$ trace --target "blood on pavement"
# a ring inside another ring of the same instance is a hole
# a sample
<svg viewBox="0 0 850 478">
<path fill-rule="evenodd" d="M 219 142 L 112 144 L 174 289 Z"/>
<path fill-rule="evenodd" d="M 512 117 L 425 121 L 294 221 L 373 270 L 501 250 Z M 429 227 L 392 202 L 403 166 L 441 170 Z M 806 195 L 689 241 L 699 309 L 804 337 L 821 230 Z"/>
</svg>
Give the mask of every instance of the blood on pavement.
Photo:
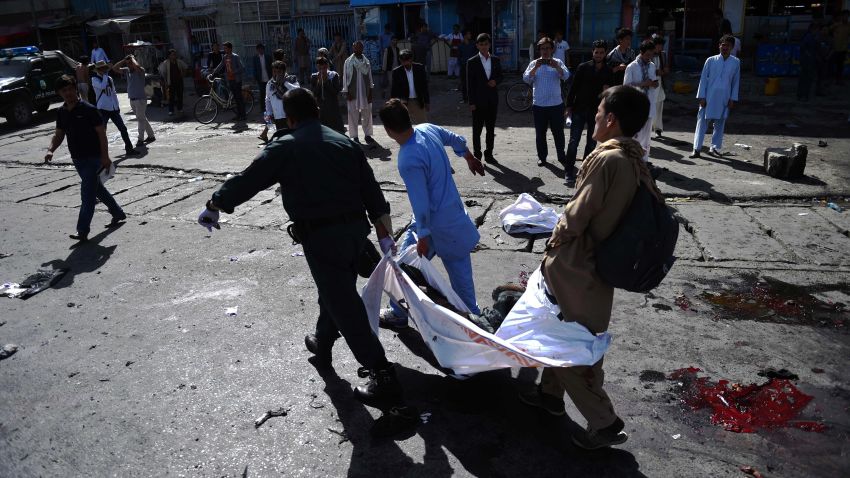
<svg viewBox="0 0 850 478">
<path fill-rule="evenodd" d="M 796 419 L 813 397 L 803 393 L 788 380 L 782 379 L 771 379 L 763 384 L 730 384 L 728 380 L 719 380 L 715 383 L 705 377 L 698 377 L 699 368 L 689 367 L 673 371 L 668 378 L 681 383 L 682 401 L 693 410 L 709 408 L 712 412 L 711 422 L 729 431 L 741 433 L 753 433 L 761 429 L 788 427 L 798 428 L 806 431 L 823 432 L 826 427 L 822 422 Z"/>
</svg>

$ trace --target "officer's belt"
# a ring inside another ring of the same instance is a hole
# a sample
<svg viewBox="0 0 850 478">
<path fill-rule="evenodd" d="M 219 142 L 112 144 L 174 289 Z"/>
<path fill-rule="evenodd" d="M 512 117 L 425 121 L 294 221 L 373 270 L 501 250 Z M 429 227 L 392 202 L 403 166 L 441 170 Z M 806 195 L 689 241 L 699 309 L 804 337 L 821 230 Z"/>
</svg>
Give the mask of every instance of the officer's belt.
<svg viewBox="0 0 850 478">
<path fill-rule="evenodd" d="M 365 220 L 366 218 L 364 211 L 349 212 L 339 215 L 322 218 L 303 220 L 294 220 L 297 233 L 301 236 L 305 235 L 320 229 L 339 224 L 354 223 Z"/>
</svg>

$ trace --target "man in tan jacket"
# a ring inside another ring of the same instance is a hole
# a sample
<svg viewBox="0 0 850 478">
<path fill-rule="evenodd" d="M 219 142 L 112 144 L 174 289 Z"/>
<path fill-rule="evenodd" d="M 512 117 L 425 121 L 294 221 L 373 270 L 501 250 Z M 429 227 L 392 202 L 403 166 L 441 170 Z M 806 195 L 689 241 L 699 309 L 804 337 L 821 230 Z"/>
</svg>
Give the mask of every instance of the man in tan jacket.
<svg viewBox="0 0 850 478">
<path fill-rule="evenodd" d="M 628 209 L 641 182 L 660 199 L 661 195 L 641 158 L 644 153 L 639 143 L 631 138 L 647 121 L 650 105 L 645 93 L 630 87 L 617 86 L 604 91 L 595 118 L 594 138 L 599 145 L 584 161 L 578 177 L 575 195 L 566 207 L 548 242 L 541 267 L 548 289 L 549 298 L 558 304 L 565 320 L 578 322 L 596 334 L 607 330 L 611 316 L 614 289 L 597 275 L 594 261 L 596 247 L 613 233 Z M 604 379 L 603 359 L 594 365 L 544 369 L 538 391 L 520 394 L 520 399 L 527 404 L 539 407 L 556 416 L 565 415 L 563 396 L 565 390 L 588 423 L 586 432 L 573 436 L 574 444 L 586 449 L 594 449 L 624 443 L 628 437 L 623 431 L 624 423 L 615 413 L 611 401 L 602 387 Z"/>
</svg>

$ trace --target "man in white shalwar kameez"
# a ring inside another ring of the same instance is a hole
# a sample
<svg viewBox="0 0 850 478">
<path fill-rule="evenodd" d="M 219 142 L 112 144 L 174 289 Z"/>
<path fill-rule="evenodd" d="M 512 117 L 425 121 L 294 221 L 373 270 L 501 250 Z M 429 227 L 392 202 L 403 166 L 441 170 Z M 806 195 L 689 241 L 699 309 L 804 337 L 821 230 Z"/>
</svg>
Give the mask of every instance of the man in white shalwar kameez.
<svg viewBox="0 0 850 478">
<path fill-rule="evenodd" d="M 641 144 L 644 151 L 643 161 L 648 163 L 652 125 L 656 110 L 655 104 L 659 82 L 656 73 L 656 66 L 652 60 L 655 54 L 655 46 L 653 40 L 646 40 L 640 44 L 640 53 L 634 61 L 627 65 L 624 76 L 623 85 L 633 87 L 644 92 L 648 97 L 650 104 L 648 119 L 641 129 L 633 138 Z"/>
<path fill-rule="evenodd" d="M 355 142 L 359 142 L 358 133 L 358 124 L 361 120 L 366 142 L 370 145 L 376 143 L 373 138 L 372 107 L 371 109 L 373 84 L 370 61 L 363 54 L 364 44 L 359 40 L 353 43 L 353 54 L 346 59 L 343 70 L 343 86 L 341 92 L 345 93 L 347 97 L 348 121 L 348 134 Z"/>
<path fill-rule="evenodd" d="M 734 37 L 725 34 L 720 41 L 720 54 L 708 58 L 704 64 L 697 94 L 700 106 L 698 112 L 697 121 L 692 153 L 689 158 L 699 158 L 709 120 L 713 121 L 714 125 L 709 154 L 719 156 L 722 146 L 725 124 L 729 111 L 738 100 L 740 73 L 740 60 L 730 54 L 735 42 Z"/>
</svg>

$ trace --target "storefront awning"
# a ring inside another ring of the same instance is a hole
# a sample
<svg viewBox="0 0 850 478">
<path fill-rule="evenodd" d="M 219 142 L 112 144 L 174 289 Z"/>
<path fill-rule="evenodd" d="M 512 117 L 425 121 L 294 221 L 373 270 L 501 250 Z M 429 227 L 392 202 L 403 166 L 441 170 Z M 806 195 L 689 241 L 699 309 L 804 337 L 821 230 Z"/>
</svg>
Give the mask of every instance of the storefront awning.
<svg viewBox="0 0 850 478">
<path fill-rule="evenodd" d="M 39 29 L 59 29 L 69 27 L 78 26 L 85 22 L 86 18 L 76 15 L 72 15 L 61 19 L 56 19 L 49 21 L 45 21 L 39 22 Z"/>
<path fill-rule="evenodd" d="M 424 0 L 350 0 L 350 7 L 368 7 L 384 5 L 409 4 L 423 4 L 427 2 Z"/>
<path fill-rule="evenodd" d="M 103 35 L 109 33 L 129 33 L 130 23 L 144 16 L 145 15 L 137 15 L 133 16 L 127 16 L 104 19 L 99 19 L 86 22 L 91 32 L 95 35 Z"/>
<path fill-rule="evenodd" d="M 213 16 L 217 13 L 217 8 L 213 7 L 207 8 L 190 10 L 186 10 L 179 14 L 178 18 L 204 17 L 208 17 Z"/>
</svg>

